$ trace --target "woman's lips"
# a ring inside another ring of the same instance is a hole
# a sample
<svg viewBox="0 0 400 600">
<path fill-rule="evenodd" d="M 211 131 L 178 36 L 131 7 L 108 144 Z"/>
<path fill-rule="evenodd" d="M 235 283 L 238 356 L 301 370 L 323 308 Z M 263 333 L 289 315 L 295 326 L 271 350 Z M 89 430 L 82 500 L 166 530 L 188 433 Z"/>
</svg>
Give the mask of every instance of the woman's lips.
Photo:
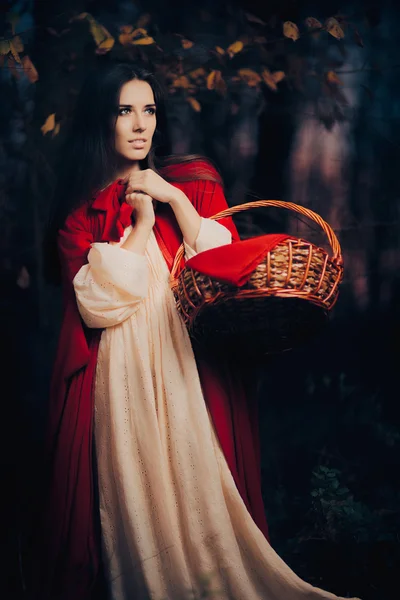
<svg viewBox="0 0 400 600">
<path fill-rule="evenodd" d="M 134 140 L 134 141 L 129 142 L 132 147 L 136 149 L 140 149 L 144 148 L 144 147 L 146 143 L 145 141 Z"/>
</svg>

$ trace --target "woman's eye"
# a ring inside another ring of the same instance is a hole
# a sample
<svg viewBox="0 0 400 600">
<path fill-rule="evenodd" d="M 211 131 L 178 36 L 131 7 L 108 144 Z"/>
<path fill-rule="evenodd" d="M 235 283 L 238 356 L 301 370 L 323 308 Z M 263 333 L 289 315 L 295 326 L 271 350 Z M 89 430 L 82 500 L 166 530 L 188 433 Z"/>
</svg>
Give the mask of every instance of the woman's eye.
<svg viewBox="0 0 400 600">
<path fill-rule="evenodd" d="M 150 111 L 150 114 L 153 115 L 156 113 L 156 109 L 154 108 L 149 108 L 147 109 L 146 110 L 146 111 Z"/>
<path fill-rule="evenodd" d="M 119 115 L 128 114 L 123 112 L 125 111 L 129 111 L 131 109 L 127 108 L 121 108 L 119 111 Z"/>
</svg>

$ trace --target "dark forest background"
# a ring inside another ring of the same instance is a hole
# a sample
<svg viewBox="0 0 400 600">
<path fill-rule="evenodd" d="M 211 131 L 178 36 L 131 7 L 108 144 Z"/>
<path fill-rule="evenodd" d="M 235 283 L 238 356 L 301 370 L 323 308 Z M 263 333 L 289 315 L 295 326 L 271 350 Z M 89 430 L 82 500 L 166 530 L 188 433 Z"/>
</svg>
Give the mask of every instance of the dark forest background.
<svg viewBox="0 0 400 600">
<path fill-rule="evenodd" d="M 357 595 L 366 600 L 393 600 L 398 597 L 398 574 L 400 566 L 400 418 L 398 380 L 400 229 L 400 86 L 399 9 L 395 0 L 367 1 L 225 1 L 102 0 L 21 1 L 0 4 L 0 240 L 2 375 L 1 459 L 3 484 L 1 522 L 5 596 L 10 599 L 25 599 L 24 558 L 29 549 L 29 523 L 34 516 L 50 376 L 60 321 L 60 291 L 43 282 L 41 247 L 45 221 L 54 184 L 54 162 L 85 74 L 99 62 L 126 58 L 147 63 L 169 88 L 169 151 L 203 153 L 214 160 L 224 176 L 229 205 L 267 198 L 288 200 L 316 210 L 334 229 L 344 249 L 345 278 L 329 326 L 315 339 L 292 351 L 273 357 L 262 371 L 259 390 L 263 493 L 273 546 L 301 577 L 340 595 Z M 323 232 L 314 224 L 277 209 L 264 209 L 240 215 L 235 221 L 244 237 L 272 231 L 288 231 L 327 247 Z"/>
</svg>

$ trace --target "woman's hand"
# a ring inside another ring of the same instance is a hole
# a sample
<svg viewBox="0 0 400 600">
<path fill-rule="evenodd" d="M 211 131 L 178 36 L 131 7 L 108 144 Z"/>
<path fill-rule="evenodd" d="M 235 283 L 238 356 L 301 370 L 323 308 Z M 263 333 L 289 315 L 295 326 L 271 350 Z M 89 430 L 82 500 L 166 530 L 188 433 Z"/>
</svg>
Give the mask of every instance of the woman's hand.
<svg viewBox="0 0 400 600">
<path fill-rule="evenodd" d="M 166 181 L 152 169 L 145 169 L 147 170 L 134 171 L 126 178 L 127 184 L 126 195 L 139 191 L 150 196 L 157 201 L 165 203 L 171 203 L 178 197 L 181 191 Z"/>
<path fill-rule="evenodd" d="M 147 229 L 152 229 L 155 223 L 155 215 L 153 202 L 153 198 L 147 194 L 139 192 L 132 192 L 126 195 L 126 201 L 134 210 L 134 214 L 136 222 L 136 225 L 145 227 Z"/>
</svg>

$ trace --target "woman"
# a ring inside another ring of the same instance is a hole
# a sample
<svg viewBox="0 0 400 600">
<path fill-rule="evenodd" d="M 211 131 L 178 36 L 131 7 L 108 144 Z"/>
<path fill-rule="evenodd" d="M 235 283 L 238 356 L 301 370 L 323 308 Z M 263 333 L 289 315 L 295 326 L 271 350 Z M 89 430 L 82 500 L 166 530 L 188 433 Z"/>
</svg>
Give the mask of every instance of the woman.
<svg viewBox="0 0 400 600">
<path fill-rule="evenodd" d="M 80 94 L 70 135 L 66 179 L 60 179 L 53 225 L 57 235 L 64 303 L 64 316 L 52 379 L 49 430 L 49 445 L 52 473 L 42 552 L 38 594 L 39 599 L 90 599 L 98 575 L 100 546 L 109 596 L 114 600 L 181 600 L 201 591 L 203 577 L 210 577 L 210 590 L 219 590 L 219 599 L 254 600 L 338 599 L 336 595 L 302 582 L 271 548 L 262 504 L 256 406 L 244 394 L 242 382 L 222 360 L 211 365 L 198 349 L 194 349 L 176 309 L 169 283 L 169 273 L 178 247 L 184 241 L 185 257 L 240 239 L 230 218 L 215 222 L 208 218 L 227 207 L 218 173 L 208 161 L 198 158 L 159 160 L 155 154 L 155 141 L 165 126 L 163 99 L 159 84 L 151 74 L 130 64 L 117 64 L 93 73 Z"/>
</svg>

